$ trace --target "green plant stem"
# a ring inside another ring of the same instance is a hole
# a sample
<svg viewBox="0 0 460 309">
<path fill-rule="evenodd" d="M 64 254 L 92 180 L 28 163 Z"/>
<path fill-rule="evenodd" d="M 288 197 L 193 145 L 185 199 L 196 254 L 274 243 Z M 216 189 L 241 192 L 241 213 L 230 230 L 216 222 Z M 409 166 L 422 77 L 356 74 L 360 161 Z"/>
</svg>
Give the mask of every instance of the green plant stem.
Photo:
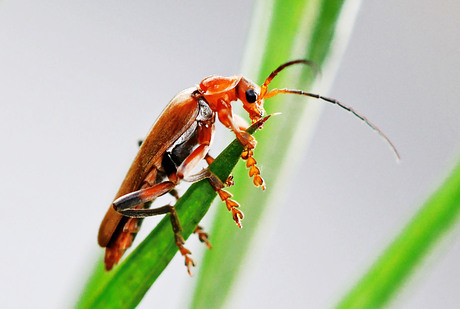
<svg viewBox="0 0 460 309">
<path fill-rule="evenodd" d="M 245 259 L 256 235 L 261 219 L 271 206 L 281 207 L 280 197 L 282 193 L 280 188 L 284 187 L 295 169 L 295 163 L 305 154 L 304 149 L 312 133 L 319 107 L 323 103 L 315 102 L 310 104 L 306 98 L 297 96 L 281 95 L 265 101 L 265 107 L 269 113 L 282 112 L 282 114 L 265 126 L 258 136 L 258 145 L 253 155 L 262 167 L 261 173 L 267 184 L 267 189 L 264 193 L 255 188 L 248 179 L 246 167 L 242 164 L 238 165 L 233 173 L 236 185 L 231 189 L 245 216 L 242 230 L 237 229 L 224 210 L 219 208 L 210 233 L 214 246 L 212 252 L 206 252 L 202 263 L 191 308 L 222 308 L 235 285 Z M 257 1 L 254 20 L 249 38 L 249 44 L 243 72 L 260 84 L 279 65 L 289 60 L 302 58 L 314 61 L 319 67 L 324 68 L 334 41 L 344 1 L 332 0 L 321 1 L 317 0 L 274 0 L 270 1 Z M 273 80 L 269 88 L 285 87 L 311 90 L 313 81 L 311 68 L 293 67 L 284 71 Z M 330 71 L 323 70 L 323 80 L 331 76 Z"/>
<path fill-rule="evenodd" d="M 109 273 L 103 271 L 102 262 L 97 266 L 86 287 L 78 304 L 78 308 L 134 308 L 142 299 L 145 294 L 172 259 L 178 250 L 174 240 L 169 215 L 166 215 L 155 228 L 137 248 L 117 267 Z M 207 212 L 217 194 L 206 178 L 198 183 L 193 184 L 175 205 L 176 210 L 182 229 L 181 235 L 187 239 Z M 243 150 L 241 145 L 236 139 L 219 155 L 209 167 L 210 171 L 220 178 L 226 180 L 239 159 Z M 257 129 L 257 124 L 248 129 L 251 134 Z"/>
<path fill-rule="evenodd" d="M 460 209 L 460 160 L 457 165 L 441 187 L 432 195 L 409 223 L 362 278 L 340 302 L 337 308 L 381 308 L 395 296 L 405 282 L 430 251 L 457 222 Z"/>
</svg>

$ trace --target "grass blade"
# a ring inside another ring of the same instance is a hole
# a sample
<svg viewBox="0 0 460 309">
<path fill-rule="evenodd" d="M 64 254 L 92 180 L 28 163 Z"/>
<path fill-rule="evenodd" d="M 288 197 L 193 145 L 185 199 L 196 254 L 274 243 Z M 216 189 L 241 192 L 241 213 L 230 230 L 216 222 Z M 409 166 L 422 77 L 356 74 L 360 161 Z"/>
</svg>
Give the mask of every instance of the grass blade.
<svg viewBox="0 0 460 309">
<path fill-rule="evenodd" d="M 457 165 L 441 187 L 432 195 L 400 234 L 362 278 L 340 302 L 337 308 L 381 308 L 391 300 L 398 292 L 406 281 L 428 253 L 457 222 L 460 209 L 460 160 Z"/>
<path fill-rule="evenodd" d="M 135 308 L 148 290 L 172 259 L 178 250 L 174 239 L 169 216 L 167 214 L 143 242 L 117 267 L 110 273 L 104 272 L 102 263 L 97 266 L 84 291 L 78 304 L 78 308 Z M 192 185 L 176 204 L 176 209 L 183 231 L 182 236 L 187 239 L 207 212 L 217 194 L 206 179 Z M 208 168 L 221 179 L 226 179 L 239 159 L 243 150 L 241 145 L 236 139 L 221 153 Z M 253 133 L 257 127 L 256 123 L 247 131 Z"/>
<path fill-rule="evenodd" d="M 261 192 L 253 187 L 247 177 L 246 168 L 242 164 L 237 166 L 233 174 L 237 183 L 232 190 L 236 200 L 240 203 L 245 214 L 243 231 L 237 229 L 224 210 L 219 209 L 210 232 L 214 246 L 212 252 L 206 252 L 202 264 L 191 308 L 221 308 L 235 283 L 251 245 L 251 241 L 257 234 L 257 228 L 262 217 L 271 205 L 277 204 L 282 197 L 281 193 L 300 156 L 304 155 L 304 150 L 312 131 L 321 103 L 307 104 L 307 99 L 294 96 L 279 96 L 265 101 L 265 107 L 269 113 L 282 111 L 282 115 L 274 120 L 261 131 L 257 138 L 259 142 L 254 154 L 260 165 L 267 164 L 261 173 L 267 182 L 267 192 Z M 275 0 L 271 1 L 258 1 L 255 10 L 255 18 L 249 38 L 250 45 L 244 64 L 248 69 L 243 71 L 251 78 L 255 78 L 260 84 L 276 66 L 289 60 L 304 58 L 312 60 L 321 67 L 324 77 L 331 77 L 326 63 L 330 64 L 332 47 L 337 37 L 337 27 L 341 26 L 350 28 L 350 24 L 339 23 L 345 1 L 324 1 Z M 311 70 L 293 67 L 280 74 L 273 82 L 272 87 L 285 87 L 303 89 L 311 89 L 313 81 Z M 340 48 L 334 44 L 335 57 L 340 54 Z M 346 38 L 347 31 L 342 30 L 341 40 Z"/>
</svg>

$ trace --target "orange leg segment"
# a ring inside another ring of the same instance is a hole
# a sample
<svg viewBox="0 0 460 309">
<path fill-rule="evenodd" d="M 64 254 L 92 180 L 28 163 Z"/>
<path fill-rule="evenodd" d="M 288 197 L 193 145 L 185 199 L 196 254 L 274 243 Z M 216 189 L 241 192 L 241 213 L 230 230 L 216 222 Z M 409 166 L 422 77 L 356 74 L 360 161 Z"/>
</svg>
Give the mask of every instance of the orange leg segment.
<svg viewBox="0 0 460 309">
<path fill-rule="evenodd" d="M 237 224 L 239 228 L 242 228 L 241 220 L 244 218 L 244 214 L 238 209 L 237 208 L 241 206 L 235 201 L 229 198 L 233 196 L 227 191 L 221 189 L 217 190 L 217 192 L 220 196 L 221 200 L 225 202 L 228 210 L 232 212 L 232 216 L 236 224 Z"/>
<path fill-rule="evenodd" d="M 202 227 L 198 225 L 195 229 L 194 232 L 196 234 L 197 234 L 200 241 L 206 244 L 206 245 L 210 250 L 212 247 L 208 239 L 209 235 L 206 233 L 204 231 Z"/>
<path fill-rule="evenodd" d="M 246 161 L 246 167 L 249 168 L 249 177 L 253 177 L 253 184 L 257 187 L 261 187 L 262 190 L 265 190 L 265 186 L 263 178 L 260 175 L 260 170 L 256 166 L 257 163 L 253 156 L 253 151 L 248 149 L 242 152 L 241 158 Z"/>
<path fill-rule="evenodd" d="M 185 242 L 180 233 L 182 231 L 178 217 L 176 212 L 174 206 L 168 205 L 156 208 L 148 209 L 132 209 L 137 205 L 150 201 L 164 194 L 173 190 L 176 184 L 174 182 L 166 181 L 150 187 L 125 195 L 114 201 L 113 206 L 117 211 L 126 216 L 133 218 L 142 218 L 150 216 L 166 214 L 170 214 L 170 219 L 174 234 L 176 244 L 180 252 L 184 257 L 188 272 L 191 276 L 191 267 L 196 265 L 195 263 L 190 257 L 191 252 L 183 246 Z"/>
<path fill-rule="evenodd" d="M 225 184 L 228 188 L 229 187 L 234 185 L 233 176 L 234 175 L 230 174 L 225 182 Z M 205 157 L 205 159 L 208 165 L 210 165 L 214 160 L 214 158 L 208 154 Z"/>
<path fill-rule="evenodd" d="M 228 210 L 232 212 L 233 219 L 240 228 L 242 228 L 241 221 L 243 218 L 243 213 L 237 209 L 240 205 L 235 201 L 231 199 L 232 195 L 227 191 L 223 190 L 224 185 L 218 177 L 209 170 L 205 169 L 199 174 L 206 175 L 211 185 L 214 189 L 220 196 L 221 200 L 225 202 Z"/>
</svg>

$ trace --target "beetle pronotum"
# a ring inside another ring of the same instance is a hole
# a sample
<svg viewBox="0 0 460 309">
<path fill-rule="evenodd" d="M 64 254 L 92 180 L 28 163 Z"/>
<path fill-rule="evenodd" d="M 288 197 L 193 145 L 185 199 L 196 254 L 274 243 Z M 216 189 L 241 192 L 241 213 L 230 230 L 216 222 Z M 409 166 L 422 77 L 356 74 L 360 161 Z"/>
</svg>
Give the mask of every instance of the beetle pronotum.
<svg viewBox="0 0 460 309">
<path fill-rule="evenodd" d="M 385 139 L 399 158 L 398 152 L 386 135 L 365 117 L 337 100 L 299 90 L 281 89 L 268 90 L 269 84 L 278 73 L 289 66 L 297 64 L 313 65 L 309 60 L 295 60 L 284 63 L 271 73 L 260 87 L 242 75 L 226 77 L 222 76 L 211 76 L 203 79 L 199 85 L 182 91 L 171 100 L 157 120 L 142 144 L 112 204 L 101 223 L 98 236 L 99 245 L 106 248 L 104 261 L 106 270 L 110 270 L 120 259 L 126 249 L 130 247 L 139 228 L 140 218 L 169 213 L 176 243 L 184 258 L 189 274 L 194 262 L 189 256 L 190 252 L 184 246 L 184 240 L 180 234 L 181 228 L 174 207 L 170 205 L 154 208 L 149 208 L 152 201 L 168 192 L 179 198 L 174 188 L 183 180 L 193 182 L 208 178 L 221 199 L 225 202 L 237 225 L 241 227 L 242 212 L 238 210 L 239 204 L 231 199 L 231 194 L 224 190 L 224 184 L 206 168 L 197 174 L 192 173 L 197 164 L 204 159 L 209 163 L 214 159 L 207 154 L 213 139 L 216 115 L 222 124 L 233 131 L 239 141 L 245 149 L 242 156 L 250 170 L 249 173 L 255 185 L 264 189 L 264 184 L 252 152 L 256 145 L 256 139 L 245 131 L 249 125 L 242 118 L 232 113 L 231 103 L 240 99 L 253 124 L 260 120 L 264 115 L 264 100 L 280 94 L 293 94 L 316 98 L 337 105 L 358 117 Z M 201 240 L 209 246 L 206 234 L 198 226 L 196 232 Z M 232 181 L 228 179 L 225 184 L 230 185 Z"/>
</svg>

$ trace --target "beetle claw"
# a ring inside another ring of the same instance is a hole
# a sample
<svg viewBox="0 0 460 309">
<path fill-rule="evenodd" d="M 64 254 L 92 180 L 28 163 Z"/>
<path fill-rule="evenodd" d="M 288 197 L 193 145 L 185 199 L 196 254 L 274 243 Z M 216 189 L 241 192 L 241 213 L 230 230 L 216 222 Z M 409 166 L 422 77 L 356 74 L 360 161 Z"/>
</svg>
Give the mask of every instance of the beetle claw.
<svg viewBox="0 0 460 309">
<path fill-rule="evenodd" d="M 239 210 L 235 208 L 232 208 L 232 215 L 234 220 L 240 229 L 241 228 L 242 228 L 241 220 L 244 218 L 244 214 Z"/>
<path fill-rule="evenodd" d="M 185 260 L 185 264 L 187 268 L 187 271 L 190 276 L 192 276 L 191 267 L 193 267 L 196 265 L 193 259 L 192 260 L 189 256 L 191 253 L 192 252 L 183 246 L 183 245 L 185 242 L 184 238 L 178 233 L 175 233 L 175 237 L 176 245 L 178 246 L 180 254 L 184 256 Z"/>
<path fill-rule="evenodd" d="M 226 186 L 229 187 L 234 185 L 233 176 L 234 175 L 230 174 L 227 179 L 225 183 Z"/>
<path fill-rule="evenodd" d="M 191 276 L 193 275 L 191 271 L 191 267 L 195 267 L 196 265 L 193 259 L 192 259 L 187 256 L 185 256 L 185 266 L 186 264 L 188 274 Z"/>
<path fill-rule="evenodd" d="M 211 250 L 212 246 L 208 240 L 209 234 L 204 232 L 202 227 L 198 225 L 194 231 L 198 236 L 199 240 L 206 245 L 209 250 L 210 248 Z"/>
</svg>

